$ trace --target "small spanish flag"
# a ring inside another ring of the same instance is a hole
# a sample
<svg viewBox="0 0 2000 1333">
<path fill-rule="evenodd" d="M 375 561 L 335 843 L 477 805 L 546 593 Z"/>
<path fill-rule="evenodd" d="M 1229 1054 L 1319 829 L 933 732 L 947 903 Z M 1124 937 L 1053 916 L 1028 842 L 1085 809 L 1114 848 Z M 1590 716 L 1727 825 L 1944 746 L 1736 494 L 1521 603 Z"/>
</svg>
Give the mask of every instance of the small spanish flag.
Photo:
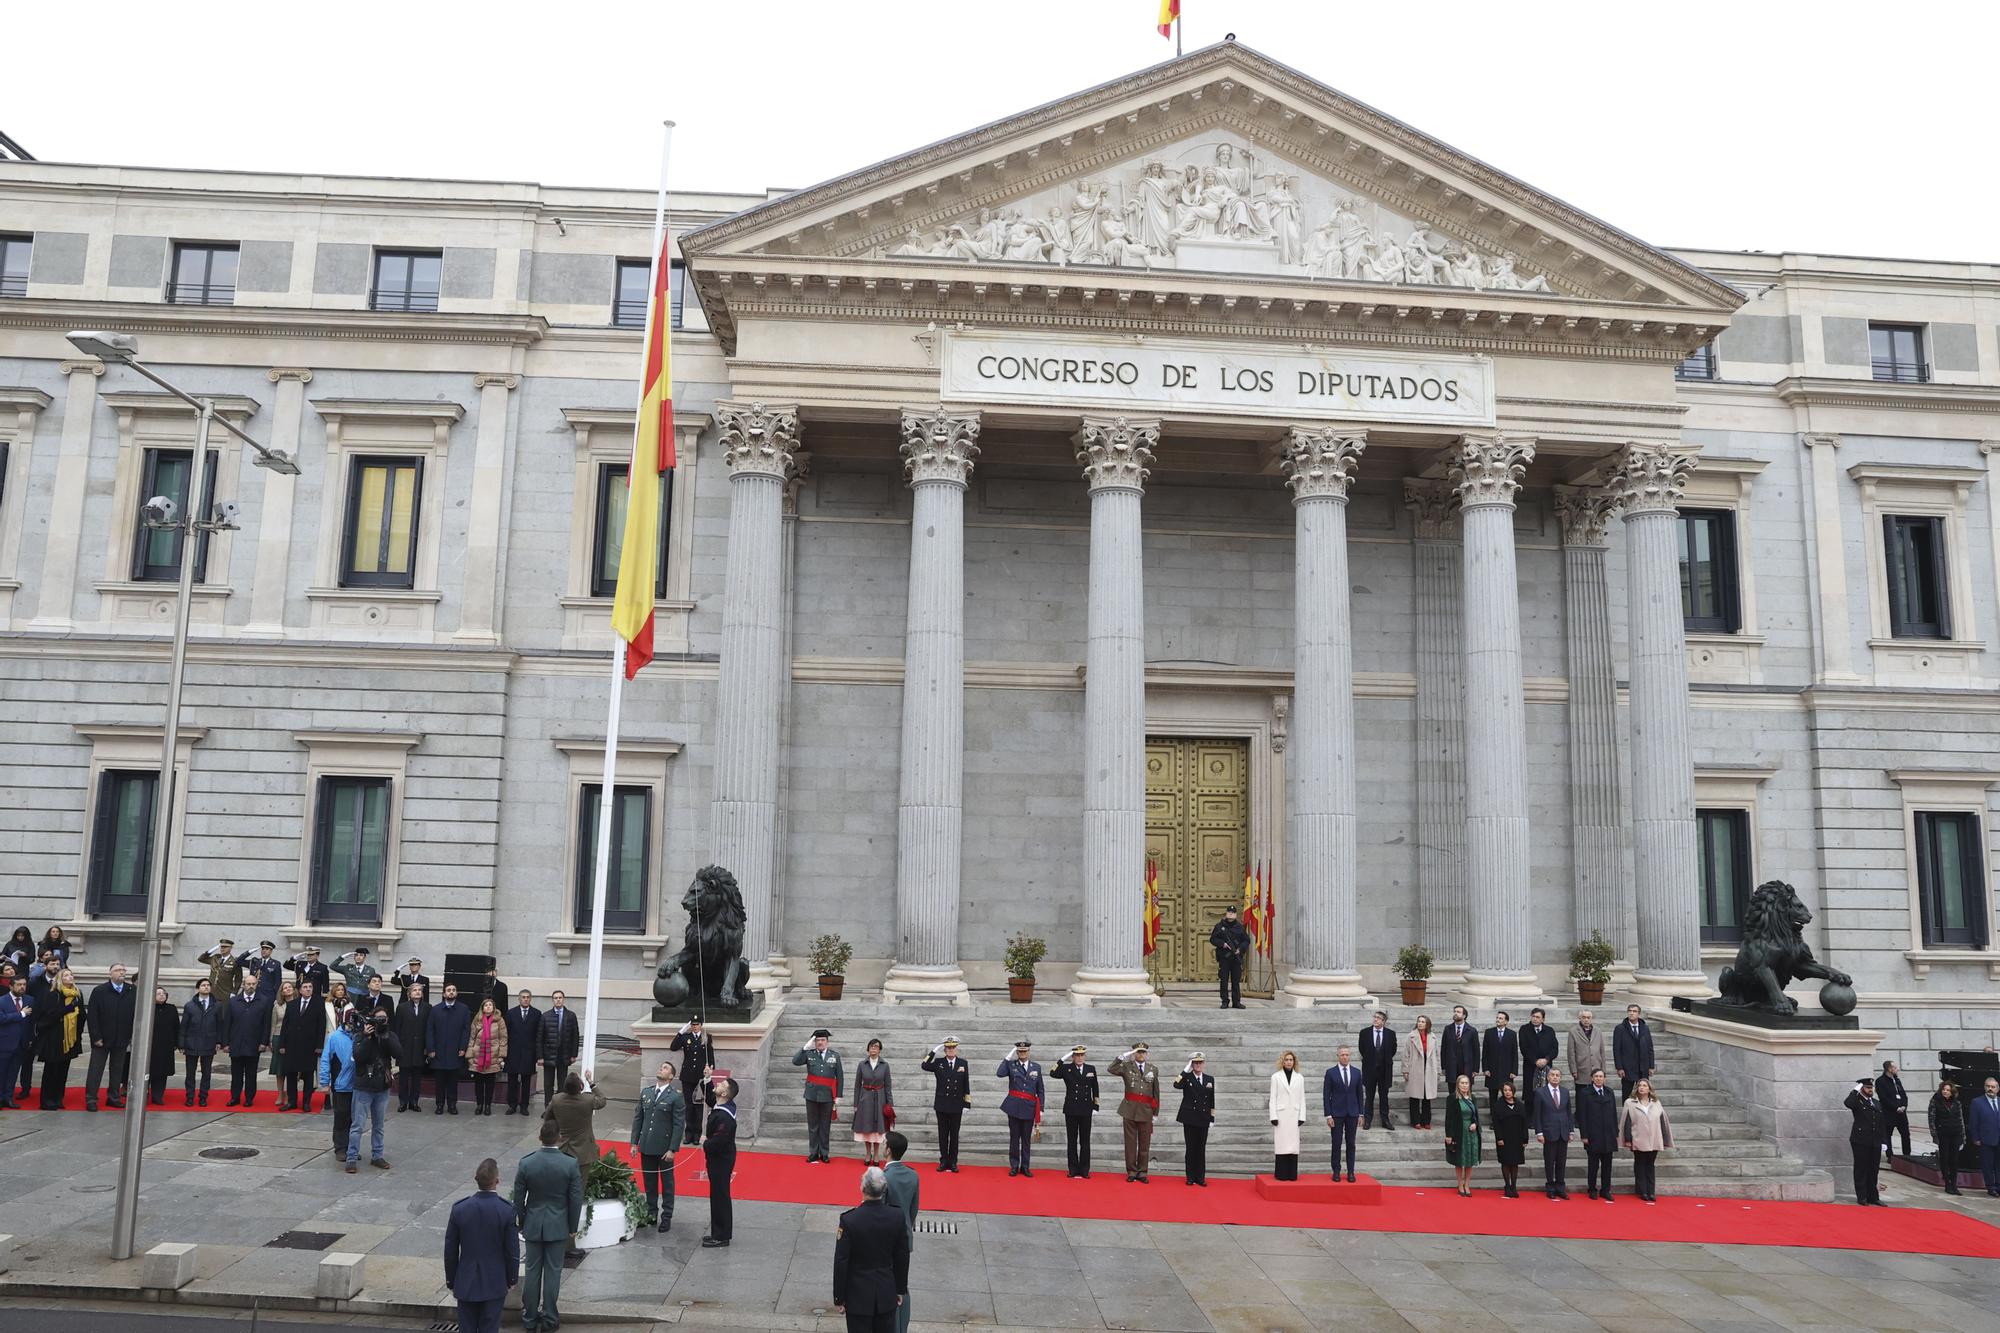
<svg viewBox="0 0 2000 1333">
<path fill-rule="evenodd" d="M 1254 945 L 1260 937 L 1260 919 L 1261 900 L 1257 884 L 1252 872 L 1251 864 L 1246 861 L 1242 903 L 1240 910 L 1240 918 Z"/>
<path fill-rule="evenodd" d="M 1149 956 L 1155 952 L 1161 927 L 1161 915 L 1158 899 L 1158 872 L 1156 862 L 1149 857 L 1146 867 L 1142 924 L 1144 955 Z"/>
<path fill-rule="evenodd" d="M 1169 38 L 1173 36 L 1173 26 L 1180 16 L 1180 0 L 1160 0 L 1159 18 L 1157 28 L 1160 35 Z"/>
<path fill-rule="evenodd" d="M 652 659 L 656 589 L 658 580 L 661 474 L 675 467 L 670 340 L 670 243 L 663 227 L 660 254 L 655 258 L 644 362 L 644 385 L 627 482 L 627 500 L 612 618 L 613 629 L 626 641 L 625 677 L 629 680 Z"/>
</svg>

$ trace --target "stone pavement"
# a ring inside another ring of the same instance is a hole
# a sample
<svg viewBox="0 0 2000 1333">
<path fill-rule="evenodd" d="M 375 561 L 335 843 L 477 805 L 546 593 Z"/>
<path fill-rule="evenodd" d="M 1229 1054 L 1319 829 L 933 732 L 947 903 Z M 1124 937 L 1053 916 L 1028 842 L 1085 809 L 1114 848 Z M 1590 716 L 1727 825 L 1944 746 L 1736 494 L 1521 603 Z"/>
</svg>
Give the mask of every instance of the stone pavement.
<svg viewBox="0 0 2000 1333">
<path fill-rule="evenodd" d="M 1785 1248 L 1549 1241 L 935 1214 L 953 1233 L 920 1235 L 912 1278 L 915 1325 L 1160 1330 L 1461 1328 L 1469 1318 L 1546 1333 L 1605 1328 L 1744 1330 L 1829 1328 L 2000 1330 L 2000 1261 Z M 504 1189 L 514 1160 L 532 1145 L 534 1121 L 470 1117 L 468 1099 L 457 1118 L 391 1113 L 390 1171 L 347 1175 L 331 1162 L 328 1116 L 152 1115 L 142 1201 L 141 1249 L 166 1239 L 200 1243 L 197 1279 L 175 1299 L 183 1306 L 311 1312 L 316 1251 L 269 1247 L 285 1231 L 337 1233 L 330 1248 L 369 1254 L 366 1289 L 330 1321 L 346 1327 L 415 1328 L 452 1313 L 439 1259 L 446 1216 L 483 1155 L 502 1160 Z M 565 1320 L 634 1328 L 840 1329 L 828 1299 L 837 1209 L 739 1202 L 734 1247 L 701 1251 L 706 1201 L 684 1201 L 673 1232 L 590 1253 L 565 1281 Z M 0 1282 L 0 1310 L 137 1295 L 139 1265 L 106 1260 L 120 1118 L 111 1114 L 0 1113 L 0 1195 L 10 1202 L 4 1229 L 18 1236 L 11 1270 Z M 602 1137 L 623 1138 L 631 1105 L 616 1103 L 598 1118 Z M 1885 1186 L 1896 1201 L 1934 1201 L 1935 1193 L 1891 1177 Z M 213 1147 L 255 1147 L 257 1156 L 237 1161 L 202 1158 Z M 601 1072 L 614 1088 L 632 1075 L 607 1057 Z"/>
</svg>

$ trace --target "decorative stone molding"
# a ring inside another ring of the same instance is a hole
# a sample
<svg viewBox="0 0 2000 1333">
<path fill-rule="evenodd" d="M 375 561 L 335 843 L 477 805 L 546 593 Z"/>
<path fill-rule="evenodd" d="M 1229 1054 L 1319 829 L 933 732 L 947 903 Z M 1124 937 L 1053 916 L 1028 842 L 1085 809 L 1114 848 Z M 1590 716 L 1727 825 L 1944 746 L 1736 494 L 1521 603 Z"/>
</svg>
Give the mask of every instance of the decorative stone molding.
<svg viewBox="0 0 2000 1333">
<path fill-rule="evenodd" d="M 1366 432 L 1326 428 L 1291 427 L 1280 465 L 1295 503 L 1312 499 L 1329 498 L 1345 501 L 1366 445 Z"/>
<path fill-rule="evenodd" d="M 510 390 L 517 388 L 520 382 L 520 376 L 510 373 L 493 372 L 495 373 L 476 373 L 473 378 L 474 387 L 480 389 L 491 387 L 498 387 Z"/>
<path fill-rule="evenodd" d="M 1448 465 L 1448 471 L 1457 492 L 1461 509 L 1491 505 L 1513 507 L 1527 465 L 1534 456 L 1533 442 L 1520 437 L 1468 435 L 1464 437 Z"/>
<path fill-rule="evenodd" d="M 296 367 L 274 367 L 267 370 L 267 379 L 273 383 L 293 381 L 303 384 L 311 383 L 315 373 L 310 368 Z"/>
<path fill-rule="evenodd" d="M 1617 513 L 1622 502 L 1622 495 L 1611 487 L 1589 488 L 1557 486 L 1555 490 L 1555 506 L 1562 530 L 1562 542 L 1565 547 L 1596 547 L 1605 545 L 1607 523 Z"/>
<path fill-rule="evenodd" d="M 81 373 L 87 373 L 95 377 L 100 377 L 105 373 L 106 367 L 102 361 L 94 359 L 77 359 L 59 361 L 59 371 L 66 376 Z"/>
<path fill-rule="evenodd" d="M 1625 518 L 1646 513 L 1677 513 L 1689 474 L 1696 466 L 1696 456 L 1688 451 L 1655 444 L 1631 444 L 1622 452 L 1612 470 L 1608 486 L 1618 494 Z"/>
<path fill-rule="evenodd" d="M 941 406 L 930 412 L 905 408 L 902 417 L 903 442 L 900 447 L 907 479 L 911 485 L 943 483 L 965 488 L 979 449 L 977 443 L 981 425 L 978 413 L 952 413 Z"/>
<path fill-rule="evenodd" d="M 799 449 L 792 453 L 793 472 L 785 481 L 781 505 L 781 513 L 784 518 L 796 519 L 798 511 L 798 498 L 804 482 L 811 476 L 813 455 L 809 450 Z"/>
<path fill-rule="evenodd" d="M 1271 719 L 1270 736 L 1270 748 L 1274 754 L 1282 754 L 1286 747 L 1288 736 L 1288 726 L 1291 703 L 1291 696 L 1287 694 L 1274 694 L 1270 702 Z"/>
<path fill-rule="evenodd" d="M 1839 434 L 1807 432 L 1799 436 L 1801 446 L 1809 450 L 1818 447 L 1837 449 L 1843 440 Z"/>
<path fill-rule="evenodd" d="M 1074 438 L 1077 460 L 1082 466 L 1091 490 L 1112 489 L 1143 490 L 1158 441 L 1160 428 L 1157 420 L 1121 418 L 1085 418 Z"/>
<path fill-rule="evenodd" d="M 1460 501 L 1457 487 L 1449 482 L 1412 478 L 1404 481 L 1404 505 L 1413 514 L 1414 534 L 1417 540 L 1449 540 L 1457 535 Z"/>
<path fill-rule="evenodd" d="M 746 474 L 765 475 L 784 481 L 793 476 L 797 468 L 798 422 L 796 405 L 785 404 L 768 406 L 760 402 L 718 401 L 715 416 L 721 427 L 720 441 L 731 477 Z"/>
</svg>

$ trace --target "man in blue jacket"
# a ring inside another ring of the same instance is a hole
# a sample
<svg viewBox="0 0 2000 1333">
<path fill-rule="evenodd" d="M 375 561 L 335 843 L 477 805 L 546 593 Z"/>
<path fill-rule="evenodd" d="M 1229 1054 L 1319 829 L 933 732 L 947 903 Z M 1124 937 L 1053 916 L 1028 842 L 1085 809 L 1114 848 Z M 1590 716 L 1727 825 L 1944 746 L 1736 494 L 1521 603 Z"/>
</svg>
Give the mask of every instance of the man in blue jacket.
<svg viewBox="0 0 2000 1333">
<path fill-rule="evenodd" d="M 1551 1200 L 1567 1200 L 1566 1165 L 1569 1142 L 1575 1131 L 1575 1104 L 1570 1090 L 1563 1086 L 1560 1068 L 1552 1064 L 1545 1069 L 1547 1082 L 1531 1092 L 1531 1126 L 1542 1146 L 1545 1170 L 1545 1192 Z"/>
<path fill-rule="evenodd" d="M 1982 1175 L 1989 1196 L 2000 1197 L 2000 1079 L 1989 1077 L 1984 1080 L 1983 1094 L 1973 1100 L 1968 1108 L 1968 1138 L 1978 1151 Z"/>
<path fill-rule="evenodd" d="M 250 1106 L 254 1103 L 260 1058 L 268 1051 L 272 1035 L 272 1003 L 261 994 L 255 974 L 245 972 L 242 977 L 242 990 L 230 998 L 224 1015 L 222 1038 L 230 1056 L 231 1090 L 227 1106 Z"/>
<path fill-rule="evenodd" d="M 473 1176 L 478 1192 L 455 1203 L 448 1219 L 444 1250 L 445 1282 L 458 1301 L 460 1333 L 498 1333 L 506 1293 L 515 1285 L 520 1267 L 519 1233 L 513 1207 L 496 1193 L 500 1172 L 496 1161 L 490 1157 L 480 1162 Z"/>
<path fill-rule="evenodd" d="M 334 1111 L 332 1141 L 336 1152 L 345 1155 L 350 1139 L 355 1068 L 353 1039 L 358 1023 L 358 1012 L 350 1007 L 342 1012 L 342 1024 L 329 1035 L 321 1052 L 318 1069 L 318 1084 L 326 1089 Z M 350 1159 L 346 1164 L 347 1173 L 356 1173 L 356 1163 Z"/>
<path fill-rule="evenodd" d="M 1365 1107 L 1364 1079 L 1360 1069 L 1351 1064 L 1351 1049 L 1344 1046 L 1338 1049 L 1336 1065 L 1327 1069 L 1323 1083 L 1323 1114 L 1332 1135 L 1332 1175 L 1337 1182 L 1341 1176 L 1341 1158 L 1343 1141 L 1345 1146 L 1347 1182 L 1355 1182 L 1355 1157 L 1357 1132 Z"/>
<path fill-rule="evenodd" d="M 31 1040 L 34 1027 L 34 1005 L 27 995 L 27 976 L 18 974 L 13 977 L 6 993 L 0 995 L 0 1107 L 16 1108 L 14 1097 L 17 1076 L 23 1052 L 31 1049 Z"/>
</svg>

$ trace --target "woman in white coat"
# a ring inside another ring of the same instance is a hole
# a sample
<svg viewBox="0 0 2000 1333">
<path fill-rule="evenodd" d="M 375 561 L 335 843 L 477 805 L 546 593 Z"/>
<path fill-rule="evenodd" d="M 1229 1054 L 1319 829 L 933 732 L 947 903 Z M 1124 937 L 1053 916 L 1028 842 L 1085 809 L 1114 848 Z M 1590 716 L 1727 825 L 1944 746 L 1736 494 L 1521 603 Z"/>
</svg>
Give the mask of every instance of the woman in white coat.
<svg viewBox="0 0 2000 1333">
<path fill-rule="evenodd" d="M 1299 1070 L 1297 1055 L 1288 1049 L 1280 1057 L 1270 1081 L 1269 1116 L 1273 1127 L 1276 1180 L 1298 1180 L 1298 1161 L 1300 1149 L 1300 1130 L 1307 1117 L 1307 1098 L 1305 1082 Z"/>
<path fill-rule="evenodd" d="M 1409 1102 L 1409 1122 L 1412 1128 L 1427 1131 L 1432 1128 L 1432 1102 L 1438 1097 L 1442 1080 L 1440 1042 L 1432 1031 L 1432 1024 L 1427 1015 L 1419 1015 L 1415 1021 L 1415 1029 L 1404 1045 L 1405 1092 Z"/>
</svg>

